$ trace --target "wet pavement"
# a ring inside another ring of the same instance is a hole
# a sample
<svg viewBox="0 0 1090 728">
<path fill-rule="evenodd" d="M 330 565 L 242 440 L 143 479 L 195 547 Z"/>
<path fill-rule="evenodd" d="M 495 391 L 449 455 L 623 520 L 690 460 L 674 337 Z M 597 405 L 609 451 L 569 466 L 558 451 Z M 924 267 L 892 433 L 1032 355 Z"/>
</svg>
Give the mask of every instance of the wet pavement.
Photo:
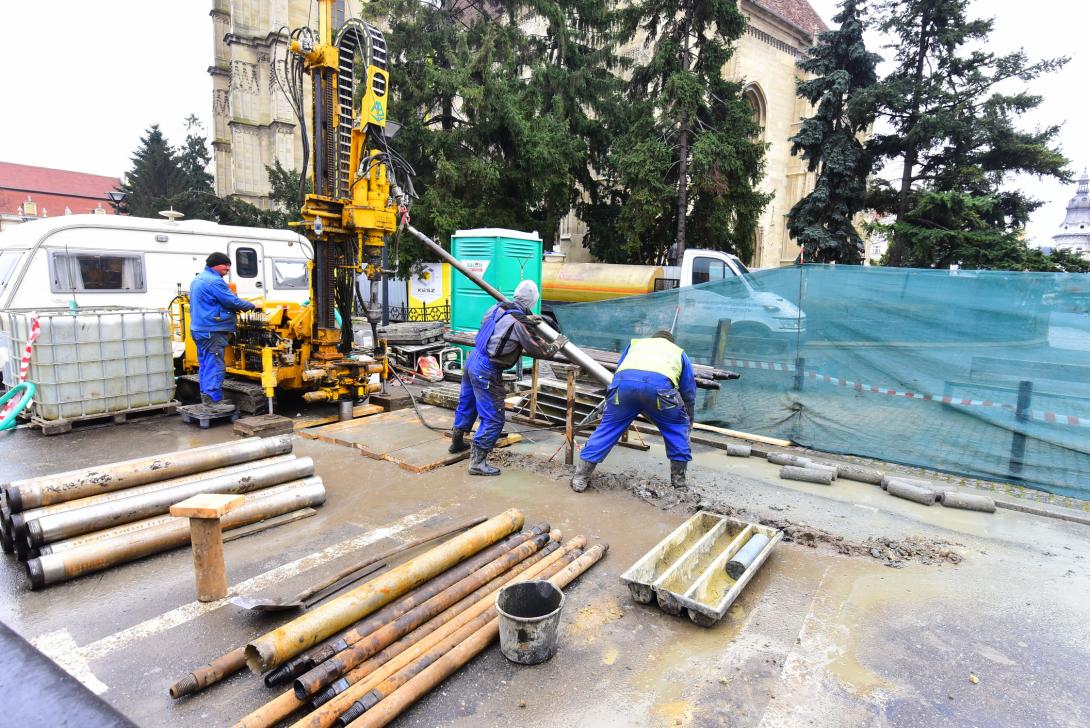
<svg viewBox="0 0 1090 728">
<path fill-rule="evenodd" d="M 690 479 L 693 495 L 680 499 L 663 490 L 664 454 L 653 438 L 649 453 L 617 449 L 600 470 L 599 486 L 577 495 L 559 478 L 564 468 L 544 462 L 562 442 L 555 433 L 537 433 L 510 450 L 513 463 L 499 478 L 471 478 L 463 464 L 415 475 L 347 447 L 296 438 L 295 453 L 313 457 L 329 493 L 315 517 L 225 544 L 229 580 L 234 590 L 292 595 L 360 554 L 337 546 L 353 539 L 364 551 L 380 549 L 449 523 L 518 506 L 531 524 L 545 519 L 569 537 L 581 533 L 610 545 L 609 555 L 568 588 L 558 655 L 542 666 L 509 664 L 493 646 L 400 718 L 397 726 L 920 726 L 1080 726 L 1090 724 L 1090 675 L 1084 670 L 1090 656 L 1090 527 L 1002 510 L 993 515 L 925 507 L 888 496 L 874 486 L 839 480 L 831 487 L 781 481 L 767 462 L 727 458 L 720 450 L 698 448 Z M 171 701 L 166 688 L 186 672 L 281 623 L 278 617 L 252 615 L 227 602 L 202 605 L 195 600 L 190 552 L 180 549 L 34 593 L 11 557 L 0 562 L 0 619 L 49 654 L 140 726 L 225 726 L 276 695 L 248 672 L 187 700 Z M 633 601 L 618 576 L 691 513 L 696 502 L 743 517 L 790 526 L 796 541 L 780 544 L 722 622 L 708 630 Z M 0 482 L 233 438 L 229 426 L 200 430 L 172 418 L 152 418 L 122 426 L 84 430 L 48 439 L 26 430 L 1 437 Z M 928 563 L 869 554 L 877 539 L 942 546 L 959 558 Z"/>
</svg>

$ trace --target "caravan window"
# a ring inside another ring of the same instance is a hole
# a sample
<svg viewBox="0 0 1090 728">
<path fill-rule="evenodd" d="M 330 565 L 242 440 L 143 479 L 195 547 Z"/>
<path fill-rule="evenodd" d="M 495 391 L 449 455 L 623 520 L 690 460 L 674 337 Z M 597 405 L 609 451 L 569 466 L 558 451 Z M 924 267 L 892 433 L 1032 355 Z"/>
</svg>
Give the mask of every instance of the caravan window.
<svg viewBox="0 0 1090 728">
<path fill-rule="evenodd" d="M 9 250 L 0 252 L 0 292 L 3 291 L 9 279 L 14 273 L 15 267 L 22 254 L 22 251 Z"/>
<path fill-rule="evenodd" d="M 258 256 L 256 250 L 252 248 L 238 248 L 235 253 L 234 275 L 244 278 L 253 278 L 257 276 L 258 272 Z"/>
<path fill-rule="evenodd" d="M 146 292 L 143 255 L 133 253 L 52 251 L 50 256 L 51 292 L 93 291 L 114 292 Z"/>
<path fill-rule="evenodd" d="M 284 259 L 273 259 L 272 263 L 273 271 L 273 287 L 277 289 L 305 289 L 309 287 L 306 262 L 302 260 Z"/>
</svg>

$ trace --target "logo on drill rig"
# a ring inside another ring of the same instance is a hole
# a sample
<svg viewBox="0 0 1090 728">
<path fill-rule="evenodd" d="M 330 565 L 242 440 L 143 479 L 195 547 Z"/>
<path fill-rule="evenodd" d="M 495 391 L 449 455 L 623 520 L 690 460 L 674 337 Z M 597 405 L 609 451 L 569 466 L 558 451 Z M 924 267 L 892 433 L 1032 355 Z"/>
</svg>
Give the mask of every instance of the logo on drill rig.
<svg viewBox="0 0 1090 728">
<path fill-rule="evenodd" d="M 380 101 L 375 101 L 371 108 L 371 117 L 373 122 L 377 123 L 381 123 L 385 121 L 385 109 L 383 103 Z"/>
</svg>

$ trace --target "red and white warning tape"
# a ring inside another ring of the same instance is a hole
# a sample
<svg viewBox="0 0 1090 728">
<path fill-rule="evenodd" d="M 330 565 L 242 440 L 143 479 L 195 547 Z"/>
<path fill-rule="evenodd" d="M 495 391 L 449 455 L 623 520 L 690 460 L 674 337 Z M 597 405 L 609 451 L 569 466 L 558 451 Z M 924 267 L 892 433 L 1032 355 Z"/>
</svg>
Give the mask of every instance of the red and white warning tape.
<svg viewBox="0 0 1090 728">
<path fill-rule="evenodd" d="M 34 344 L 40 333 L 40 322 L 36 315 L 32 320 L 31 327 L 26 345 L 20 363 L 17 383 L 26 382 Z M 5 415 L 18 404 L 18 398 L 14 398 L 7 403 L 2 412 L 0 412 L 0 417 Z M 27 404 L 28 408 L 32 402 L 28 402 Z"/>
<path fill-rule="evenodd" d="M 804 371 L 803 375 L 812 380 L 850 388 L 858 391 L 917 400 L 936 402 L 949 405 L 994 408 L 1004 409 L 1013 412 L 1017 410 L 1012 404 L 986 400 L 933 395 L 887 387 L 881 387 L 823 374 L 813 371 Z M 1043 411 L 1031 411 L 1028 415 L 1029 419 L 1052 424 L 1086 427 L 1090 427 L 1090 418 Z M 723 366 L 735 368 L 746 368 L 788 372 L 796 372 L 795 364 L 750 360 L 729 359 L 723 362 Z"/>
</svg>

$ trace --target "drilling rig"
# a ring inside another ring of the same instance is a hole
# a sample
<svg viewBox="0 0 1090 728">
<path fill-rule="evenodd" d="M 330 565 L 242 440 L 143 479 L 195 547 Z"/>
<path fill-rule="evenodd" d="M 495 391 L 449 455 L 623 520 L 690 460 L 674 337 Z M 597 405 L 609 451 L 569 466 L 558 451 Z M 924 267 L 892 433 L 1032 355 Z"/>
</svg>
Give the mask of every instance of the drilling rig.
<svg viewBox="0 0 1090 728">
<path fill-rule="evenodd" d="M 383 252 L 387 236 L 398 228 L 398 200 L 412 196 L 411 167 L 389 148 L 387 131 L 388 63 L 385 36 L 376 28 L 358 19 L 343 19 L 343 3 L 321 0 L 318 4 L 318 30 L 306 27 L 289 32 L 289 54 L 282 74 L 274 61 L 274 73 L 296 116 L 303 138 L 304 166 L 314 187 L 312 193 L 302 194 L 301 222 L 293 223 L 313 244 L 314 258 L 309 264 L 310 296 L 308 305 L 264 301 L 261 312 L 240 315 L 237 334 L 226 352 L 227 375 L 261 387 L 271 412 L 276 391 L 301 391 L 306 402 L 362 399 L 382 386 L 370 381 L 374 373 L 384 380 L 389 373 L 385 346 L 376 335 L 382 312 L 378 294 L 383 273 Z M 371 327 L 375 349 L 369 357 L 353 352 L 352 315 L 358 300 Z M 188 319 L 187 302 L 182 294 L 175 314 L 186 339 L 185 369 L 196 369 L 196 348 L 184 323 Z M 359 300 L 357 281 L 362 273 L 371 281 L 369 301 Z M 309 80 L 312 128 L 309 132 L 304 89 Z"/>
</svg>

